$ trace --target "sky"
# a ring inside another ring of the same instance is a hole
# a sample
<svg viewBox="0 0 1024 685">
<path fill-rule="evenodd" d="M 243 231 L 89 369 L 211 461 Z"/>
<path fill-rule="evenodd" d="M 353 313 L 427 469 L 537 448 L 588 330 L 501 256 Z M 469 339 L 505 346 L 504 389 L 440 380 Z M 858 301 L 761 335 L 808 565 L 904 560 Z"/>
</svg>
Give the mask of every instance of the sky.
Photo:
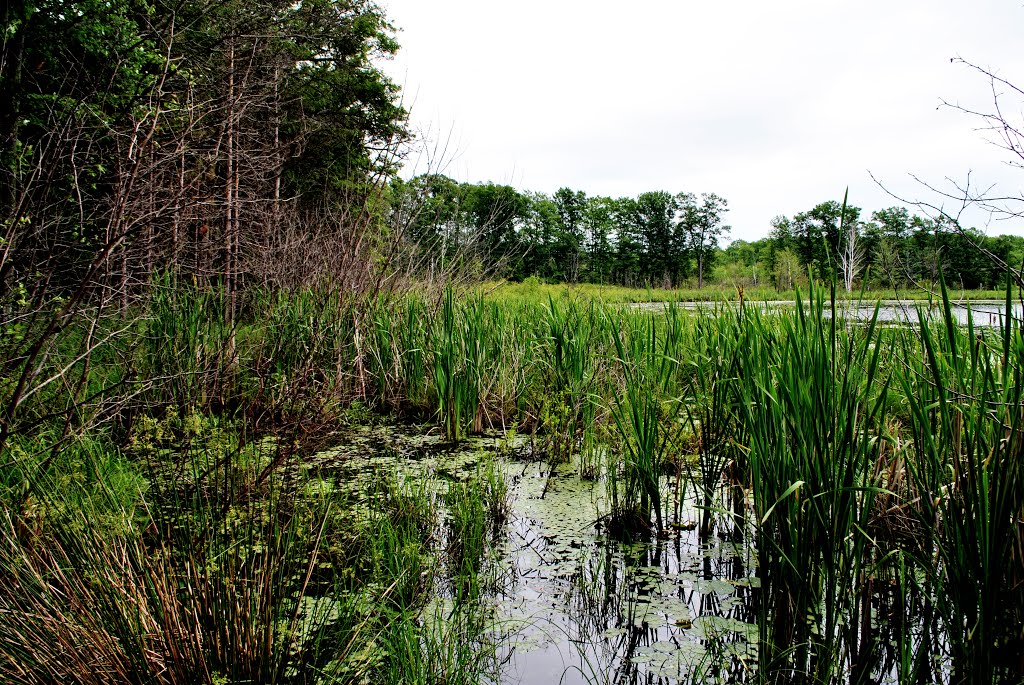
<svg viewBox="0 0 1024 685">
<path fill-rule="evenodd" d="M 995 146 L 977 118 L 943 105 L 943 101 L 979 111 L 992 111 L 992 89 L 985 76 L 950 59 L 958 56 L 1024 86 L 1024 54 L 1019 37 L 1024 26 L 1024 3 L 981 0 L 863 0 L 855 4 L 821 0 L 778 0 L 770 3 L 739 0 L 605 2 L 574 0 L 378 0 L 398 32 L 399 54 L 381 66 L 400 86 L 420 143 L 403 173 L 441 172 L 459 181 L 507 183 L 521 190 L 552 194 L 561 187 L 619 198 L 656 190 L 717 193 L 728 200 L 732 239 L 754 240 L 768 235 L 773 217 L 796 214 L 827 200 L 841 201 L 848 187 L 850 204 L 863 208 L 862 219 L 877 209 L 901 204 L 894 196 L 955 207 L 921 184 L 947 188 L 970 177 L 972 185 L 1019 197 L 1024 186 L 1024 170 L 1008 166 L 1009 154 Z M 1024 232 L 1024 222 L 997 221 L 977 211 L 966 222 L 991 234 Z M 1024 98 L 1003 97 L 1008 117 L 1024 120 Z"/>
</svg>

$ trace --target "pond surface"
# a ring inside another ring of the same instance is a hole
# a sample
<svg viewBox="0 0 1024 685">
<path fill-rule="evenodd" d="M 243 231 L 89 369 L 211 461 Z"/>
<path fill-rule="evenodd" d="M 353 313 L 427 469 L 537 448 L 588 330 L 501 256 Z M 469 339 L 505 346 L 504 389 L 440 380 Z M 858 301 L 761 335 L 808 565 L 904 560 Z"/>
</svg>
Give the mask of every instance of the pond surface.
<svg viewBox="0 0 1024 685">
<path fill-rule="evenodd" d="M 690 523 L 698 517 L 691 504 L 666 540 L 628 544 L 612 541 L 602 534 L 600 521 L 606 512 L 602 484 L 579 480 L 566 465 L 549 475 L 547 464 L 522 464 L 516 489 L 515 515 L 500 553 L 511 571 L 500 600 L 501 614 L 510 629 L 504 651 L 507 661 L 502 681 L 509 683 L 589 683 L 676 682 L 711 668 L 739 673 L 754 668 L 757 635 L 751 592 L 756 585 L 750 548 L 714 537 L 702 545 Z"/>
<path fill-rule="evenodd" d="M 711 534 L 702 540 L 695 527 L 701 513 L 691 496 L 666 513 L 668 530 L 657 539 L 629 543 L 610 539 L 603 527 L 608 510 L 603 482 L 580 479 L 570 464 L 552 466 L 529 458 L 529 449 L 520 443 L 513 449 L 499 436 L 469 439 L 457 448 L 444 444 L 436 429 L 383 426 L 352 431 L 338 448 L 314 456 L 308 466 L 343 487 L 354 487 L 387 471 L 411 478 L 427 477 L 441 492 L 448 482 L 471 478 L 482 456 L 497 451 L 508 457 L 501 463 L 512 493 L 512 515 L 497 536 L 490 561 L 498 579 L 484 600 L 494 621 L 492 640 L 497 646 L 501 685 L 541 683 L 662 685 L 696 682 L 758 683 L 757 616 L 760 585 L 751 533 L 723 511 L 712 518 Z M 875 683 L 897 683 L 894 665 L 900 657 L 895 634 L 910 598 L 886 586 L 876 589 L 872 627 L 876 637 Z M 673 478 L 661 479 L 667 502 L 677 490 Z M 935 664 L 936 672 L 948 672 L 948 666 Z"/>
<path fill-rule="evenodd" d="M 736 531 L 722 522 L 703 543 L 694 529 L 700 513 L 689 499 L 670 518 L 670 529 L 663 539 L 626 543 L 609 539 L 602 530 L 607 510 L 603 482 L 582 480 L 567 463 L 553 469 L 544 461 L 508 459 L 503 465 L 512 493 L 512 514 L 496 541 L 494 559 L 500 580 L 488 600 L 492 602 L 502 683 L 668 683 L 691 680 L 703 672 L 716 671 L 722 680 L 741 680 L 755 670 L 757 633 L 753 599 L 758 585 L 751 546 L 731 541 Z M 310 465 L 323 475 L 334 470 L 336 480 L 353 484 L 365 475 L 393 469 L 408 476 L 427 475 L 440 480 L 461 480 L 473 474 L 482 451 L 493 450 L 500 440 L 494 437 L 473 439 L 456 450 L 448 448 L 435 432 L 383 427 L 354 431 L 339 448 L 315 456 Z M 662 483 L 669 493 L 675 484 L 666 478 Z"/>
<path fill-rule="evenodd" d="M 943 316 L 941 303 L 933 305 L 919 300 L 884 300 L 879 302 L 879 322 L 900 324 L 915 323 L 919 321 L 919 310 L 932 322 L 941 321 Z M 951 314 L 960 325 L 967 325 L 969 319 L 973 317 L 973 325 L 980 327 L 999 327 L 1005 315 L 1005 302 L 992 300 L 951 302 Z M 875 302 L 837 302 L 836 310 L 845 318 L 860 321 L 869 321 L 874 314 Z M 766 311 L 775 311 L 789 309 L 796 305 L 791 301 L 770 301 L 766 302 L 748 301 L 745 306 L 758 307 Z M 711 311 L 724 305 L 708 302 L 681 302 L 675 304 L 683 309 Z M 668 304 L 663 302 L 635 304 L 634 308 L 651 311 L 662 311 Z M 1024 305 L 1017 302 L 1012 304 L 1012 317 L 1018 325 L 1024 320 Z M 826 308 L 825 316 L 831 316 L 831 310 Z"/>
</svg>

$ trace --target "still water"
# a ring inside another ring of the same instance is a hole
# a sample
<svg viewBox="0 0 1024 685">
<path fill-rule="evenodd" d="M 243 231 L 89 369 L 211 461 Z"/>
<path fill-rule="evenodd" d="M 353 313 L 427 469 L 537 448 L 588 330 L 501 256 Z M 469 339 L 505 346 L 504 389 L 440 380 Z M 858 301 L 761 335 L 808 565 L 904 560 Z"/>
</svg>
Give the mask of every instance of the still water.
<svg viewBox="0 0 1024 685">
<path fill-rule="evenodd" d="M 679 495 L 681 504 L 669 512 L 662 535 L 628 543 L 608 537 L 604 524 L 608 509 L 603 481 L 582 479 L 568 463 L 557 466 L 529 458 L 529 448 L 509 451 L 500 436 L 474 438 L 456 448 L 444 444 L 435 430 L 411 427 L 380 426 L 353 431 L 339 448 L 317 455 L 309 465 L 324 475 L 333 472 L 336 483 L 358 488 L 358 480 L 388 472 L 414 478 L 426 477 L 442 489 L 447 482 L 471 477 L 482 455 L 498 449 L 506 454 L 502 467 L 510 487 L 513 514 L 497 534 L 490 559 L 497 578 L 484 600 L 494 621 L 489 641 L 497 646 L 499 685 L 524 683 L 658 685 L 699 682 L 758 683 L 758 606 L 761 584 L 756 563 L 756 551 L 749 525 L 724 511 L 716 511 L 709 534 L 702 539 L 695 528 L 702 512 L 687 493 L 687 479 L 661 478 L 666 502 Z M 893 668 L 900 656 L 893 634 L 895 623 L 884 617 L 902 615 L 906 597 L 897 597 L 890 588 L 881 587 L 873 601 L 878 649 L 872 669 L 876 683 L 897 683 Z"/>
<path fill-rule="evenodd" d="M 933 323 L 941 322 L 943 315 L 941 306 L 913 300 L 883 300 L 878 303 L 878 318 L 881 323 L 917 323 L 921 315 Z M 974 302 L 951 302 L 951 315 L 961 325 L 966 325 L 971 319 L 976 327 L 996 327 L 1001 325 L 1006 311 L 1005 302 L 985 300 Z M 836 309 L 840 316 L 852 320 L 869 321 L 874 314 L 876 303 L 837 302 Z M 791 301 L 771 301 L 767 302 L 745 302 L 746 307 L 757 307 L 767 312 L 789 310 L 796 304 Z M 701 302 L 682 302 L 673 304 L 687 310 L 702 310 L 712 312 L 720 304 Z M 634 304 L 634 308 L 652 311 L 661 311 L 670 304 L 659 302 Z M 1017 326 L 1024 320 L 1024 305 L 1017 302 L 1012 304 L 1012 316 Z M 831 309 L 826 309 L 825 315 L 832 316 Z"/>
</svg>

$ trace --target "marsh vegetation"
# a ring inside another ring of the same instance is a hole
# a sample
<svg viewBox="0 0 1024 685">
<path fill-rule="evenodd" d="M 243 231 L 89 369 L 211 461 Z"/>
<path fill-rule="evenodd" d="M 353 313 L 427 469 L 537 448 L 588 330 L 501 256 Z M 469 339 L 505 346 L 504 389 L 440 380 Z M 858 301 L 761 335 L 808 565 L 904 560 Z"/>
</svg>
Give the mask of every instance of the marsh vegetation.
<svg viewBox="0 0 1024 685">
<path fill-rule="evenodd" d="M 0 682 L 159 685 L 767 682 L 771 683 L 1024 683 L 1024 352 L 1020 315 L 1024 238 L 984 236 L 932 205 L 861 212 L 835 200 L 775 221 L 770 237 L 720 248 L 728 202 L 714 193 L 652 191 L 615 199 L 563 188 L 550 195 L 454 181 L 436 172 L 397 175 L 415 149 L 398 88 L 377 66 L 399 48 L 383 9 L 368 0 L 277 1 L 26 0 L 4 4 L 0 70 Z M 999 312 L 977 320 L 945 286 L 998 289 Z M 967 190 L 959 201 L 1017 221 L 1014 196 L 993 204 Z M 1018 159 L 1021 128 L 999 115 L 984 117 Z M 877 300 L 924 297 L 890 317 Z"/>
<path fill-rule="evenodd" d="M 450 291 L 353 302 L 311 289 L 250 298 L 245 323 L 224 324 L 219 295 L 178 285 L 160 290 L 133 321 L 133 333 L 82 370 L 80 418 L 55 424 L 47 410 L 67 389 L 49 385 L 32 398 L 4 446 L 0 671 L 7 682 L 496 682 L 517 678 L 572 682 L 1020 682 L 1024 669 L 1024 425 L 1024 336 L 1012 314 L 995 327 L 960 325 L 941 296 L 938 320 L 923 308 L 915 326 L 845 318 L 830 294 L 817 288 L 796 305 L 778 308 L 721 303 L 690 310 L 668 302 L 655 312 L 586 300 L 493 299 Z M 76 365 L 72 348 L 49 356 L 53 370 Z M 120 383 L 136 390 L 112 400 Z"/>
</svg>

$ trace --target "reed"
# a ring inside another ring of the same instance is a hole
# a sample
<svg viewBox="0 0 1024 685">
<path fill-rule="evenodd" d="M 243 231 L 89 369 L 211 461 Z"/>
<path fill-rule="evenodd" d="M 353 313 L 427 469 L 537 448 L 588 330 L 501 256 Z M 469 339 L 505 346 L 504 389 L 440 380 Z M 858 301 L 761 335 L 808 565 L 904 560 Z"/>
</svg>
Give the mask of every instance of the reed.
<svg viewBox="0 0 1024 685">
<path fill-rule="evenodd" d="M 105 535 L 87 507 L 68 508 L 63 516 L 50 520 L 36 541 L 26 540 L 10 517 L 3 524 L 0 566 L 16 583 L 0 593 L 4 614 L 10 616 L 0 635 L 0 666 L 5 682 L 213 682 L 217 677 L 273 683 L 286 681 L 289 671 L 308 670 L 316 663 L 322 641 L 342 626 L 322 612 L 303 611 L 303 601 L 323 537 L 322 525 L 274 497 L 266 507 L 224 508 L 217 499 L 201 497 L 196 500 L 178 499 L 179 503 L 203 502 L 205 512 L 153 506 L 148 524 L 123 510 L 121 531 Z M 206 527 L 192 528 L 199 519 L 210 522 Z M 61 505 L 59 497 L 46 503 L 54 508 Z"/>
<path fill-rule="evenodd" d="M 538 411 L 542 436 L 541 448 L 552 464 L 580 460 L 580 472 L 591 478 L 596 478 L 594 426 L 597 403 L 594 396 L 596 355 L 595 350 L 596 338 L 602 333 L 594 304 L 581 308 L 572 300 L 564 305 L 552 298 L 543 312 L 541 342 L 546 369 L 543 393 Z"/>
<path fill-rule="evenodd" d="M 8 683 L 256 683 L 423 682 L 443 675 L 450 682 L 479 682 L 485 670 L 494 672 L 493 649 L 487 642 L 488 613 L 479 603 L 460 600 L 442 616 L 429 607 L 438 573 L 438 498 L 430 481 L 375 477 L 367 498 L 353 498 L 330 486 L 295 490 L 273 477 L 257 493 L 250 484 L 261 463 L 274 462 L 273 446 L 229 448 L 226 460 L 202 452 L 214 446 L 192 440 L 194 468 L 174 469 L 183 456 L 167 453 L 165 464 L 154 459 L 148 477 L 159 486 L 144 492 L 146 480 L 119 481 L 108 468 L 100 484 L 66 479 L 60 470 L 51 471 L 61 486 L 38 487 L 35 521 L 6 509 L 0 525 L 0 571 L 7 580 L 0 592 L 0 679 Z M 489 462 L 463 491 L 465 505 L 457 509 L 464 563 L 458 573 L 480 583 L 479 561 L 469 559 L 490 537 L 491 526 L 506 513 L 508 491 L 498 466 Z"/>
<path fill-rule="evenodd" d="M 353 302 L 330 290 L 251 292 L 235 327 L 224 323 L 222 294 L 167 283 L 153 293 L 135 346 L 91 358 L 86 388 L 139 378 L 129 399 L 98 396 L 90 415 L 109 418 L 108 428 L 79 434 L 75 421 L 45 422 L 44 393 L 33 399 L 38 430 L 11 435 L 0 471 L 0 614 L 0 680 L 12 682 L 474 682 L 497 675 L 487 597 L 501 586 L 492 551 L 511 497 L 501 464 L 487 460 L 464 482 L 411 481 L 382 474 L 353 496 L 304 459 L 351 407 L 406 417 L 431 411 L 449 443 L 486 429 L 535 430 L 547 459 L 576 461 L 581 476 L 605 479 L 613 536 L 666 535 L 666 467 L 692 468 L 704 542 L 715 530 L 715 515 L 732 509 L 734 534 L 751 532 L 758 559 L 758 671 L 760 680 L 832 683 L 876 680 L 1011 683 L 1024 678 L 1024 465 L 1024 341 L 1008 289 L 1002 328 L 956 324 L 949 293 L 911 329 L 844 320 L 836 295 L 816 288 L 793 310 L 729 305 L 694 311 L 670 303 L 657 312 L 621 308 L 541 289 L 531 297 L 504 301 L 446 291 L 435 305 L 414 295 Z M 579 595 L 580 611 L 630 611 L 623 587 L 606 579 L 602 597 Z"/>
<path fill-rule="evenodd" d="M 716 501 L 727 465 L 733 465 L 733 478 L 739 483 L 745 483 L 742 452 L 737 446 L 746 444 L 745 426 L 739 415 L 736 385 L 741 379 L 744 327 L 745 321 L 740 310 L 722 307 L 711 313 L 701 313 L 697 317 L 688 367 L 688 380 L 683 405 L 690 433 L 696 438 L 699 482 L 695 483 L 702 497 L 701 537 L 710 536 L 714 511 L 726 508 L 724 503 Z"/>
<path fill-rule="evenodd" d="M 149 302 L 141 348 L 141 377 L 155 381 L 148 387 L 147 402 L 159 406 L 175 400 L 183 411 L 188 407 L 208 408 L 212 399 L 223 397 L 227 371 L 233 362 L 233 352 L 229 344 L 233 331 L 225 322 L 222 294 L 184 285 L 173 285 L 169 279 L 155 287 Z"/>
<path fill-rule="evenodd" d="M 406 300 L 398 338 L 401 352 L 401 366 L 406 397 L 413 408 L 423 406 L 427 404 L 426 385 L 426 321 L 428 314 L 426 307 L 419 297 L 411 294 Z"/>
<path fill-rule="evenodd" d="M 436 570 L 438 537 L 436 529 L 439 516 L 439 504 L 430 483 L 424 479 L 399 479 L 380 473 L 376 487 L 370 489 L 376 504 L 362 533 L 370 541 L 369 550 L 374 570 L 373 577 L 387 589 L 383 599 L 390 612 L 402 615 L 409 613 L 414 616 L 426 600 L 438 574 Z"/>
<path fill-rule="evenodd" d="M 870 477 L 879 447 L 875 435 L 889 382 L 878 377 L 882 348 L 875 317 L 864 327 L 846 325 L 839 320 L 833 299 L 826 317 L 824 295 L 812 288 L 807 305 L 777 319 L 755 316 L 748 319 L 755 332 L 746 338 L 745 368 L 740 389 L 744 421 L 750 437 L 749 453 L 762 599 L 758 624 L 761 648 L 761 668 L 768 673 L 805 674 L 815 682 L 833 682 L 850 668 L 859 650 L 851 626 L 861 625 L 859 611 L 870 611 L 870 601 L 856 603 L 857 591 L 869 565 L 871 540 L 865 534 L 876 488 Z"/>
<path fill-rule="evenodd" d="M 250 295 L 247 308 L 252 318 L 238 327 L 234 381 L 240 387 L 233 401 L 244 412 L 253 417 L 250 421 L 258 431 L 293 421 L 300 417 L 309 422 L 331 420 L 346 402 L 357 397 L 365 401 L 368 381 L 361 353 L 360 336 L 353 307 L 337 293 L 327 290 L 303 290 L 295 292 L 277 291 L 256 291 Z"/>
<path fill-rule="evenodd" d="M 919 348 L 907 346 L 903 352 L 910 370 L 900 378 L 910 410 L 909 426 L 914 444 L 907 467 L 919 496 L 913 508 L 921 529 L 929 535 L 916 546 L 919 565 L 928 575 L 950 648 L 954 682 L 1001 682 L 1024 674 L 1024 631 L 1021 627 L 1024 610 L 1022 552 L 1024 545 L 1024 413 L 1024 377 L 1024 349 L 1020 329 L 1012 315 L 1011 288 L 1006 291 L 1006 311 L 1001 328 L 991 332 L 975 329 L 970 319 L 964 330 L 952 318 L 948 293 L 942 286 L 943 319 L 936 329 L 922 310 L 920 314 L 920 343 L 926 354 L 911 354 Z"/>
<path fill-rule="evenodd" d="M 449 289 L 445 292 L 440 315 L 440 322 L 436 325 L 433 340 L 433 355 L 432 372 L 437 400 L 437 415 L 446 439 L 451 442 L 457 442 L 464 438 L 468 431 L 480 432 L 483 420 L 480 402 L 481 374 L 486 352 L 484 336 L 484 303 L 478 299 L 465 307 L 459 307 L 456 303 L 453 291 Z"/>
<path fill-rule="evenodd" d="M 609 324 L 622 377 L 622 390 L 613 397 L 611 413 L 621 441 L 622 465 L 611 463 L 607 480 L 611 505 L 611 529 L 627 536 L 650 530 L 650 516 L 654 514 L 656 530 L 659 534 L 664 530 L 660 481 L 666 453 L 680 432 L 678 418 L 681 407 L 680 399 L 668 395 L 675 381 L 679 361 L 670 355 L 678 345 L 679 329 L 670 323 L 665 337 L 659 338 L 657 324 L 651 315 L 630 330 L 631 345 L 627 347 L 615 321 Z"/>
<path fill-rule="evenodd" d="M 453 607 L 436 606 L 412 620 L 395 621 L 387 626 L 380 635 L 383 656 L 373 681 L 393 685 L 434 682 L 455 685 L 476 685 L 482 682 L 495 682 L 499 679 L 500 665 L 496 656 L 496 648 L 489 634 L 491 624 L 489 615 L 475 606 L 457 605 Z"/>
<path fill-rule="evenodd" d="M 483 592 L 494 587 L 496 580 L 493 568 L 488 566 L 494 542 L 509 512 L 509 487 L 499 463 L 485 455 L 478 463 L 474 475 L 464 482 L 454 481 L 449 483 L 444 499 L 447 516 L 447 559 L 456 605 L 478 602 Z"/>
</svg>

